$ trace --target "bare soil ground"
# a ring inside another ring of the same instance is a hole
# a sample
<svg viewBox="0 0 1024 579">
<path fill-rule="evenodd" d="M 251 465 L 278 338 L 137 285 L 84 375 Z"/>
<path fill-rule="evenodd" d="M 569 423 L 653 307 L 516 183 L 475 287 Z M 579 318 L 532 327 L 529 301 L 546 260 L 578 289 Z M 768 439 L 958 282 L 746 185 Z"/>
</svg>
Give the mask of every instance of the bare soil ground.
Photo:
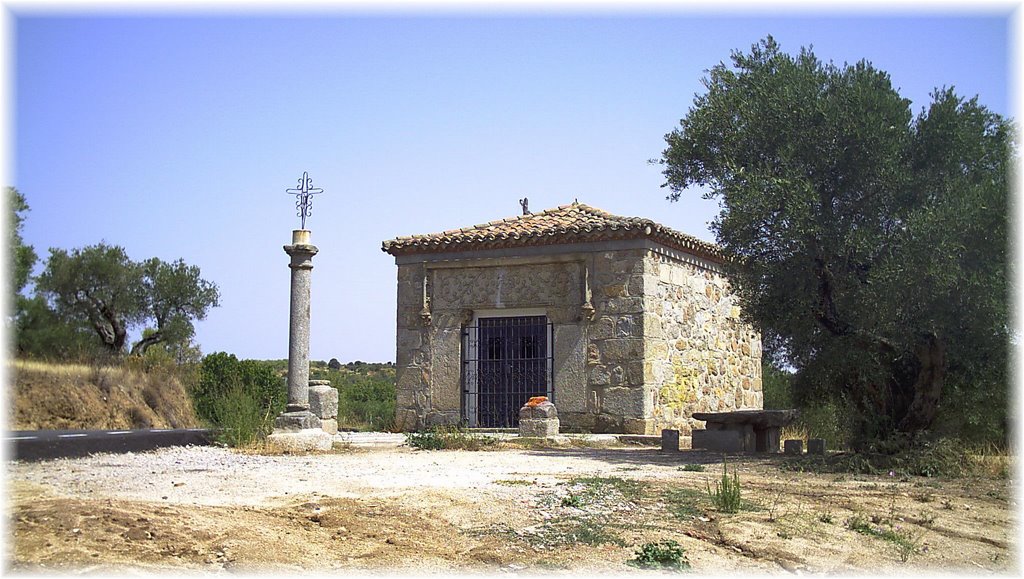
<svg viewBox="0 0 1024 579">
<path fill-rule="evenodd" d="M 216 448 L 197 447 L 8 465 L 9 528 L 12 532 L 10 571 L 131 572 L 195 571 L 208 572 L 323 571 L 413 573 L 646 573 L 626 564 L 645 542 L 678 540 L 696 573 L 888 573 L 947 571 L 1016 574 L 1015 499 L 1006 479 L 933 479 L 797 473 L 778 468 L 784 457 L 740 457 L 728 463 L 738 471 L 745 507 L 733 515 L 717 511 L 705 492 L 721 475 L 721 456 L 689 451 L 668 455 L 651 448 L 558 448 L 485 451 L 342 450 L 322 455 L 263 456 Z M 895 542 L 850 529 L 848 521 L 862 520 L 869 528 L 899 530 L 916 542 L 916 550 L 902 563 Z M 684 469 L 688 464 L 705 465 L 704 473 Z"/>
</svg>

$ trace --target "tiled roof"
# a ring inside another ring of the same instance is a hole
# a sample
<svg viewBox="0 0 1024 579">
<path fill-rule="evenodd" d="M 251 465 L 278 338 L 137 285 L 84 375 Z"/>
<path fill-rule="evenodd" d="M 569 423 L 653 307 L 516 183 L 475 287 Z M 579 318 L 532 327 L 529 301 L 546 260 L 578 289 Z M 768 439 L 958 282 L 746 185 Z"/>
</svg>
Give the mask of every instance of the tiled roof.
<svg viewBox="0 0 1024 579">
<path fill-rule="evenodd" d="M 719 246 L 671 229 L 646 218 L 617 216 L 581 203 L 574 203 L 534 213 L 438 233 L 400 237 L 383 242 L 382 250 L 395 256 L 412 254 L 479 250 L 628 239 L 647 238 L 664 245 L 720 263 L 726 260 Z"/>
</svg>

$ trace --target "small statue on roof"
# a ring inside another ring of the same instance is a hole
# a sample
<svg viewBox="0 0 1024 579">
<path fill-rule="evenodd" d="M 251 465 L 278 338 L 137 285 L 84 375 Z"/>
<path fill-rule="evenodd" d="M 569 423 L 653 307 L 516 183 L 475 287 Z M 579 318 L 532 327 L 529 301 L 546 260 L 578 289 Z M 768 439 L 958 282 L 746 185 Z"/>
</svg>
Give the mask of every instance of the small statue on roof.
<svg viewBox="0 0 1024 579">
<path fill-rule="evenodd" d="M 528 208 L 528 198 L 524 197 L 524 198 L 519 200 L 519 204 L 521 205 L 522 209 L 522 214 L 525 215 L 530 215 L 531 213 Z"/>
</svg>

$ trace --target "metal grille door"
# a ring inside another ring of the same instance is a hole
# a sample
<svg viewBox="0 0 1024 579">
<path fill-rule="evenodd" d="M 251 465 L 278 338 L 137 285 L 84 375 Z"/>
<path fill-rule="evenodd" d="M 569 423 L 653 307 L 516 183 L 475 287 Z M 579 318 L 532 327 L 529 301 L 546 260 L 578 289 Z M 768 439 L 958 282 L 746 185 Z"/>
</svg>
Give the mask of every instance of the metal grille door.
<svg viewBox="0 0 1024 579">
<path fill-rule="evenodd" d="M 463 334 L 465 342 L 463 365 L 464 416 L 472 427 L 516 427 L 518 423 L 518 411 L 530 397 L 545 395 L 552 399 L 551 382 L 552 355 L 550 346 L 551 327 L 545 316 L 504 317 L 478 318 L 477 325 L 467 327 Z"/>
</svg>

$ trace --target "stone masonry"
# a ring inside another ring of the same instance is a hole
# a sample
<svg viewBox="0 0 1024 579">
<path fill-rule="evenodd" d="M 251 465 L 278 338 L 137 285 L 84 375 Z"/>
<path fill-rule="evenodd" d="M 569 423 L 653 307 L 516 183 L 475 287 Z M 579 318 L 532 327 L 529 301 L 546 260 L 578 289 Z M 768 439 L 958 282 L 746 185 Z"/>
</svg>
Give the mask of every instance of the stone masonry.
<svg viewBox="0 0 1024 579">
<path fill-rule="evenodd" d="M 704 424 L 691 418 L 693 412 L 762 408 L 760 336 L 740 320 L 740 313 L 712 245 L 690 239 L 647 220 L 616 217 L 583 205 L 572 205 L 474 228 L 385 242 L 384 250 L 395 253 L 398 269 L 397 340 L 397 428 L 408 431 L 462 420 L 462 332 L 476 314 L 501 315 L 502 311 L 543 313 L 552 325 L 553 397 L 563 431 L 616 432 L 657 435 L 663 429 L 678 429 L 684 436 Z M 553 220 L 586 219 L 599 234 L 582 235 L 582 226 L 560 228 L 561 241 L 511 247 L 493 231 L 508 222 L 522 238 Z"/>
</svg>

